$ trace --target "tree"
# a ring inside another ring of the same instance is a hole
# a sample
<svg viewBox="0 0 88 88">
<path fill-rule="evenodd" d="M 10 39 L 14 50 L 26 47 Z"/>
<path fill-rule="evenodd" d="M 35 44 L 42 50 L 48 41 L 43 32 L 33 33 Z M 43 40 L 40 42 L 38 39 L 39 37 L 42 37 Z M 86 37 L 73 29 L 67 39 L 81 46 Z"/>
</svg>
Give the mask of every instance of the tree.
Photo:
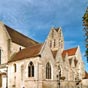
<svg viewBox="0 0 88 88">
<path fill-rule="evenodd" d="M 85 55 L 87 58 L 87 63 L 88 61 L 88 8 L 87 6 L 86 12 L 84 14 L 83 19 L 83 23 L 85 35 L 85 41 L 86 45 L 85 43 L 86 48 Z"/>
</svg>

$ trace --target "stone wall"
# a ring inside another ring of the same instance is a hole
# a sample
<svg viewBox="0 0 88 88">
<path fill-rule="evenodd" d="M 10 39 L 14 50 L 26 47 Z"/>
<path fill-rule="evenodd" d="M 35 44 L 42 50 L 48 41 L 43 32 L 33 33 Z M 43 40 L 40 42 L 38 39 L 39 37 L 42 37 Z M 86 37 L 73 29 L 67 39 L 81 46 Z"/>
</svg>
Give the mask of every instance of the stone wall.
<svg viewBox="0 0 88 88">
<path fill-rule="evenodd" d="M 24 47 L 22 46 L 13 42 L 10 42 L 10 56 L 11 56 L 18 52 L 22 49 L 26 47 Z"/>
<path fill-rule="evenodd" d="M 1 55 L 1 64 L 7 63 L 8 59 L 8 40 L 9 38 L 7 32 L 6 34 L 6 29 L 5 29 L 3 24 L 1 22 L 0 24 L 0 43 Z"/>
</svg>

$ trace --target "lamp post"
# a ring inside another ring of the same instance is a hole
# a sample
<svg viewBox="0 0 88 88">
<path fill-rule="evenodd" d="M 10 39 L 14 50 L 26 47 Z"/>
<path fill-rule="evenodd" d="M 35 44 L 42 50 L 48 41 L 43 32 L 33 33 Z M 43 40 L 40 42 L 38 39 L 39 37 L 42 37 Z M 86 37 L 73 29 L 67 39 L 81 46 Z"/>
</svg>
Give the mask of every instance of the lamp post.
<svg viewBox="0 0 88 88">
<path fill-rule="evenodd" d="M 60 84 L 61 72 L 60 66 L 58 66 L 58 75 L 56 76 L 57 78 L 57 88 L 60 88 Z"/>
</svg>

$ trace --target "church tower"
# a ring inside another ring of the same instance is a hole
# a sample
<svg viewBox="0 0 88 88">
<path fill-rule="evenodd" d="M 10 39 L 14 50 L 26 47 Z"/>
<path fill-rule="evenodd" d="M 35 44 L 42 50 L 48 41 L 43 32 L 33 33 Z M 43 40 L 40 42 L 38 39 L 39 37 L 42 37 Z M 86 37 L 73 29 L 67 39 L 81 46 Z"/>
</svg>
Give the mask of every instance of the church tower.
<svg viewBox="0 0 88 88">
<path fill-rule="evenodd" d="M 49 45 L 52 51 L 56 51 L 59 50 L 63 51 L 64 47 L 64 40 L 62 32 L 62 29 L 60 28 L 51 28 L 51 31 L 50 31 L 46 41 L 47 41 L 47 42 Z"/>
</svg>

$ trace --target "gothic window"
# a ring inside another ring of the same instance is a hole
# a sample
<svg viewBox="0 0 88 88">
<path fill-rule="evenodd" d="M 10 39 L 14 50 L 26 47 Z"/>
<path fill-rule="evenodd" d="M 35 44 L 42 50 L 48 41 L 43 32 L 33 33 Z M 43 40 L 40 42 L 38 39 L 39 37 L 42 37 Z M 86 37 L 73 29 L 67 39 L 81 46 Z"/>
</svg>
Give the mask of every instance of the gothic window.
<svg viewBox="0 0 88 88">
<path fill-rule="evenodd" d="M 54 48 L 56 45 L 56 40 L 54 38 Z"/>
<path fill-rule="evenodd" d="M 1 48 L 0 50 L 0 65 L 1 63 Z"/>
<path fill-rule="evenodd" d="M 21 69 L 21 80 L 23 80 L 23 76 L 24 70 L 24 66 L 22 64 Z"/>
<path fill-rule="evenodd" d="M 16 64 L 14 64 L 14 71 L 15 73 L 17 69 L 16 68 Z"/>
<path fill-rule="evenodd" d="M 46 64 L 46 79 L 51 79 L 51 66 L 49 62 Z"/>
<path fill-rule="evenodd" d="M 34 66 L 33 62 L 30 62 L 28 66 L 28 77 L 34 77 Z"/>
<path fill-rule="evenodd" d="M 54 36 L 54 30 L 52 30 L 52 39 Z"/>
<path fill-rule="evenodd" d="M 52 41 L 50 41 L 50 49 L 52 46 Z"/>
</svg>

